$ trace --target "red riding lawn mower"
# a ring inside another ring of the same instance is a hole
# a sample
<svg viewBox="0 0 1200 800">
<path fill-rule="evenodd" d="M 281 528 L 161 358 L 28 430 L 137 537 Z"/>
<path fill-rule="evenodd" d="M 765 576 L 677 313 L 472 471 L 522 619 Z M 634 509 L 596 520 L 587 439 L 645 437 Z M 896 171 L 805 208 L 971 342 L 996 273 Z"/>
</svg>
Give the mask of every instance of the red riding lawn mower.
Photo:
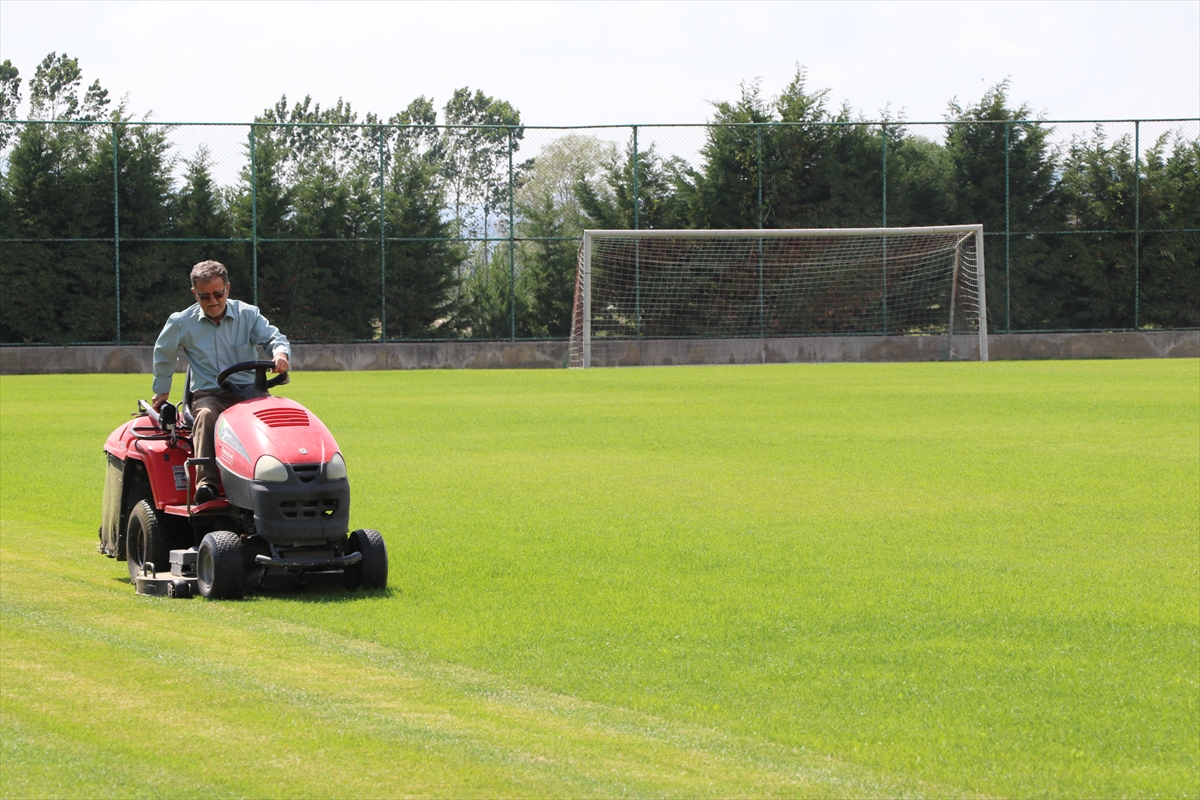
<svg viewBox="0 0 1200 800">
<path fill-rule="evenodd" d="M 190 368 L 180 406 L 164 403 L 157 413 L 146 400 L 139 400 L 137 417 L 117 428 L 106 440 L 107 465 L 98 551 L 127 563 L 138 594 L 189 597 L 197 591 L 206 598 L 241 598 L 248 589 L 294 587 L 309 578 L 341 576 L 346 589 L 387 587 L 388 555 L 380 532 L 366 528 L 349 532 L 350 493 L 345 462 L 331 433 L 315 415 L 293 400 L 271 396 L 268 389 L 289 381 L 286 373 L 267 380 L 273 361 L 259 360 L 236 364 L 220 372 L 217 383 L 243 399 L 218 417 L 215 440 L 216 460 L 223 489 L 216 499 L 195 505 L 195 467 L 206 461 L 195 457 L 191 437 L 193 421 Z M 232 374 L 255 371 L 254 383 L 245 386 L 228 380 Z"/>
</svg>

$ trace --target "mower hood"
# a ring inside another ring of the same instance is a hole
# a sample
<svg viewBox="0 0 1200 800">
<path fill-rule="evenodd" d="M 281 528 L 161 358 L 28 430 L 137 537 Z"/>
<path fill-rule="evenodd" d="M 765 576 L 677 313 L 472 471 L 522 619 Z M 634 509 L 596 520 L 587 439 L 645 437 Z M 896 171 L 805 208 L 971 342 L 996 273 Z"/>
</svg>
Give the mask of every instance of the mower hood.
<svg viewBox="0 0 1200 800">
<path fill-rule="evenodd" d="M 323 545 L 344 535 L 348 530 L 350 494 L 344 463 L 335 441 L 322 422 L 301 405 L 287 398 L 263 397 L 240 402 L 220 415 L 215 434 L 216 458 L 225 491 L 231 505 L 252 511 L 257 532 L 272 543 L 293 546 Z"/>
<path fill-rule="evenodd" d="M 222 469 L 244 479 L 255 479 L 255 467 L 263 456 L 270 456 L 286 465 L 319 465 L 327 463 L 339 451 L 335 440 L 322 422 L 296 401 L 279 397 L 263 397 L 242 402 L 225 411 L 218 420 L 215 439 L 217 460 Z"/>
</svg>

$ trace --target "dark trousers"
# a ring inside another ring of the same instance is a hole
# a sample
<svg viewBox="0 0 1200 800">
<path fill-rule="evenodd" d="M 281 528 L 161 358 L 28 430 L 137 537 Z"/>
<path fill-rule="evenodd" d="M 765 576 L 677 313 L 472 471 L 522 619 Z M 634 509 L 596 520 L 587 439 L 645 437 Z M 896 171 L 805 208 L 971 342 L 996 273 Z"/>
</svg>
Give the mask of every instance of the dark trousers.
<svg viewBox="0 0 1200 800">
<path fill-rule="evenodd" d="M 236 395 L 219 391 L 194 391 L 192 409 L 194 420 L 192 439 L 195 458 L 214 458 L 214 464 L 197 466 L 197 487 L 207 484 L 216 491 L 220 484 L 219 471 L 215 464 L 215 445 L 214 438 L 216 425 L 219 415 L 239 401 Z"/>
</svg>

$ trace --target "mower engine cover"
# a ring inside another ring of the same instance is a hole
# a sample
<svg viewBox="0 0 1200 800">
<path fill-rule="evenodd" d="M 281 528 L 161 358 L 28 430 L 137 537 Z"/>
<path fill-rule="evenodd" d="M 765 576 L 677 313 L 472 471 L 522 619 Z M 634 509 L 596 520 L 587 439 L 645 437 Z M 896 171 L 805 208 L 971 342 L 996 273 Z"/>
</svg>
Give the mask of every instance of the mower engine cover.
<svg viewBox="0 0 1200 800">
<path fill-rule="evenodd" d="M 256 532 L 277 546 L 301 547 L 326 544 L 348 533 L 349 526 L 350 494 L 345 465 L 337 444 L 325 425 L 300 404 L 287 398 L 266 396 L 240 402 L 221 414 L 215 432 L 216 458 L 229 504 L 252 511 Z"/>
</svg>

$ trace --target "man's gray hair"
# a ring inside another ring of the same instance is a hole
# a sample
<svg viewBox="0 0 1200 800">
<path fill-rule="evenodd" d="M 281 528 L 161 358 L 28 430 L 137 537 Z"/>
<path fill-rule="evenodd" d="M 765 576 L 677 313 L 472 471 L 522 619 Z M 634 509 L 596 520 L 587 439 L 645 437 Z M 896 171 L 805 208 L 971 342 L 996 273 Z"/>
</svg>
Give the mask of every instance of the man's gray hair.
<svg viewBox="0 0 1200 800">
<path fill-rule="evenodd" d="M 192 286 L 218 278 L 222 279 L 225 283 L 229 282 L 227 269 L 224 265 L 216 261 L 208 260 L 197 263 L 192 269 L 190 275 Z"/>
</svg>

